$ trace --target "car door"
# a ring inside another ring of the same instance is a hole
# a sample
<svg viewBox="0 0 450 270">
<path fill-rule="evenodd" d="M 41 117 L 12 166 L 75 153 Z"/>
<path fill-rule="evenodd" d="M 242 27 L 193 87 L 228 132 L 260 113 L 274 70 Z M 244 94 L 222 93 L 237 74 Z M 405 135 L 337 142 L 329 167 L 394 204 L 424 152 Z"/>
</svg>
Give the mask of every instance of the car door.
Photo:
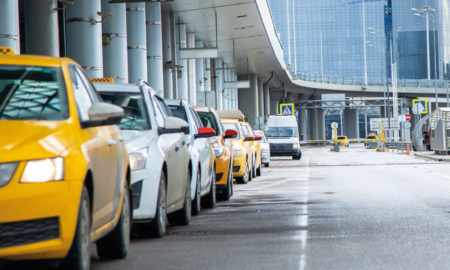
<svg viewBox="0 0 450 270">
<path fill-rule="evenodd" d="M 119 152 L 117 131 L 115 126 L 100 126 L 85 128 L 85 132 L 86 138 L 82 138 L 87 142 L 83 146 L 83 150 L 89 159 L 89 167 L 92 171 L 94 190 L 92 201 L 93 218 L 92 223 L 92 230 L 95 230 L 111 220 L 116 212 L 120 198 L 120 192 L 121 188 L 120 183 L 121 170 L 124 165 L 119 165 Z M 85 74 L 77 67 L 71 64 L 70 69 L 70 74 L 79 116 L 81 122 L 89 120 L 88 111 L 91 105 L 99 101 L 92 87 L 89 83 Z"/>
<path fill-rule="evenodd" d="M 197 138 L 194 143 L 196 148 L 198 149 L 199 154 L 199 158 L 201 166 L 201 188 L 202 190 L 208 187 L 211 179 L 211 147 L 209 138 Z M 200 127 L 203 127 L 203 124 L 201 120 L 198 115 L 193 108 L 189 106 L 189 112 L 196 126 L 195 134 L 197 134 Z"/>
</svg>

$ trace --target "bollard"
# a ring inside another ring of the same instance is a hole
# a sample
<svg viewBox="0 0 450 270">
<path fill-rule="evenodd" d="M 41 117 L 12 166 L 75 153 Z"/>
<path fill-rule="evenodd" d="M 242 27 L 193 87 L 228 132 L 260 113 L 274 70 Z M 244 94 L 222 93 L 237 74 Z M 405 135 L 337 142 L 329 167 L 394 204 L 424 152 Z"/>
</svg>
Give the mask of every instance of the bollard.
<svg viewBox="0 0 450 270">
<path fill-rule="evenodd" d="M 408 156 L 410 156 L 410 143 L 407 143 L 406 146 L 407 149 L 406 150 Z"/>
</svg>

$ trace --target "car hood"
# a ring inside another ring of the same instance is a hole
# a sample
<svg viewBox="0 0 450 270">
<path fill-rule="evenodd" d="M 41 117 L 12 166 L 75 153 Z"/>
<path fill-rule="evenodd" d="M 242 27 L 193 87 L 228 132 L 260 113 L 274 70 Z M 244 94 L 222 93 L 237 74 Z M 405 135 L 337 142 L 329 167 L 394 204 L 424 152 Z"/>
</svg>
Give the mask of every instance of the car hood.
<svg viewBox="0 0 450 270">
<path fill-rule="evenodd" d="M 126 147 L 127 151 L 130 153 L 148 146 L 151 142 L 153 137 L 158 137 L 153 135 L 152 131 L 148 130 L 143 131 L 127 130 L 122 130 L 122 136 L 124 140 Z"/>
<path fill-rule="evenodd" d="M 7 131 L 0 134 L 0 162 L 18 161 L 53 157 L 61 155 L 66 149 L 76 141 L 72 127 L 65 121 L 27 121 L 5 120 L 0 122 L 0 130 Z"/>
<path fill-rule="evenodd" d="M 234 139 L 232 143 L 233 143 L 232 145 L 233 149 L 238 150 L 239 150 L 243 147 L 242 142 L 240 139 Z"/>
<path fill-rule="evenodd" d="M 268 138 L 268 142 L 271 144 L 275 144 L 292 143 L 297 143 L 299 142 L 297 137 L 288 137 L 286 138 Z"/>
</svg>

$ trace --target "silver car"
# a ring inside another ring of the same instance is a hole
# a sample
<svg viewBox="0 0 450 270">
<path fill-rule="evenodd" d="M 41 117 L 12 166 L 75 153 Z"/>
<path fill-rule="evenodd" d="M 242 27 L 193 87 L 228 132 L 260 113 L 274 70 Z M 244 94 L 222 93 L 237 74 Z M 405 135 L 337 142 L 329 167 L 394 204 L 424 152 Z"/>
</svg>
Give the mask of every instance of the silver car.
<svg viewBox="0 0 450 270">
<path fill-rule="evenodd" d="M 262 137 L 261 141 L 260 139 L 261 151 L 261 160 L 262 164 L 266 167 L 269 167 L 271 157 L 270 152 L 270 145 L 263 131 L 259 130 L 254 130 L 254 134 L 261 135 Z"/>
</svg>

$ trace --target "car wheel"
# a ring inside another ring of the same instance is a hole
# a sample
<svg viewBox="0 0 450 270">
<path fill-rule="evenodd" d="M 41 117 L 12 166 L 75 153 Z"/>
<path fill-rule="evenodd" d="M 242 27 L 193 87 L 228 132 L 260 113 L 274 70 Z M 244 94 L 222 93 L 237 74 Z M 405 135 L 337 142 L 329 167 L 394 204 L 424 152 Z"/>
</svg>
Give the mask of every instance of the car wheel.
<svg viewBox="0 0 450 270">
<path fill-rule="evenodd" d="M 242 177 L 238 177 L 237 180 L 237 182 L 243 184 L 247 184 L 249 180 L 250 176 L 250 172 L 248 163 L 248 159 L 245 165 L 244 174 Z"/>
<path fill-rule="evenodd" d="M 257 176 L 261 176 L 262 172 L 261 174 L 261 169 L 262 165 L 260 162 L 260 164 L 256 170 L 256 174 Z"/>
<path fill-rule="evenodd" d="M 215 169 L 214 169 L 212 174 L 211 181 L 210 190 L 208 194 L 201 200 L 202 204 L 202 207 L 209 208 L 214 208 L 216 204 L 216 184 L 215 173 Z"/>
<path fill-rule="evenodd" d="M 264 165 L 265 167 L 269 167 L 269 163 L 265 163 Z"/>
<path fill-rule="evenodd" d="M 159 187 L 157 202 L 157 207 L 155 216 L 150 222 L 143 225 L 139 233 L 145 237 L 149 237 L 160 238 L 164 236 L 166 232 L 167 224 L 167 208 L 166 210 L 167 203 L 166 198 L 167 200 L 166 191 L 166 180 L 165 173 L 161 172 Z"/>
<path fill-rule="evenodd" d="M 75 235 L 72 244 L 71 248 L 66 258 L 62 261 L 61 269 L 80 270 L 86 270 L 90 269 L 90 246 L 91 242 L 90 237 L 91 226 L 90 207 L 90 201 L 87 189 L 83 186 L 80 203 L 77 222 Z"/>
<path fill-rule="evenodd" d="M 222 191 L 219 196 L 220 196 L 219 199 L 225 201 L 226 201 L 230 200 L 233 190 L 232 192 L 233 179 L 231 171 L 233 169 L 229 168 L 228 172 L 227 183 L 226 188 L 223 190 Z"/>
<path fill-rule="evenodd" d="M 130 242 L 130 233 L 132 220 L 131 219 L 131 213 L 130 192 L 127 185 L 125 187 L 123 193 L 122 207 L 121 211 L 121 215 L 117 224 L 115 228 L 108 234 L 97 242 L 97 253 L 101 259 L 118 259 L 126 257 L 128 253 Z"/>
<path fill-rule="evenodd" d="M 174 213 L 169 216 L 169 221 L 171 225 L 187 225 L 190 223 L 192 210 L 191 209 L 192 204 L 191 199 L 191 195 L 190 184 L 191 174 L 190 170 L 188 170 L 186 187 L 184 204 L 183 208 Z"/>
<path fill-rule="evenodd" d="M 252 178 L 255 178 L 257 176 L 256 167 L 255 157 L 253 157 L 252 162 Z M 250 181 L 253 179 L 249 179 Z"/>
<path fill-rule="evenodd" d="M 200 187 L 201 179 L 200 168 L 198 168 L 197 176 L 195 182 L 196 180 L 196 188 L 194 200 L 192 202 L 192 215 L 197 215 L 200 213 L 201 203 L 201 194 Z"/>
</svg>

